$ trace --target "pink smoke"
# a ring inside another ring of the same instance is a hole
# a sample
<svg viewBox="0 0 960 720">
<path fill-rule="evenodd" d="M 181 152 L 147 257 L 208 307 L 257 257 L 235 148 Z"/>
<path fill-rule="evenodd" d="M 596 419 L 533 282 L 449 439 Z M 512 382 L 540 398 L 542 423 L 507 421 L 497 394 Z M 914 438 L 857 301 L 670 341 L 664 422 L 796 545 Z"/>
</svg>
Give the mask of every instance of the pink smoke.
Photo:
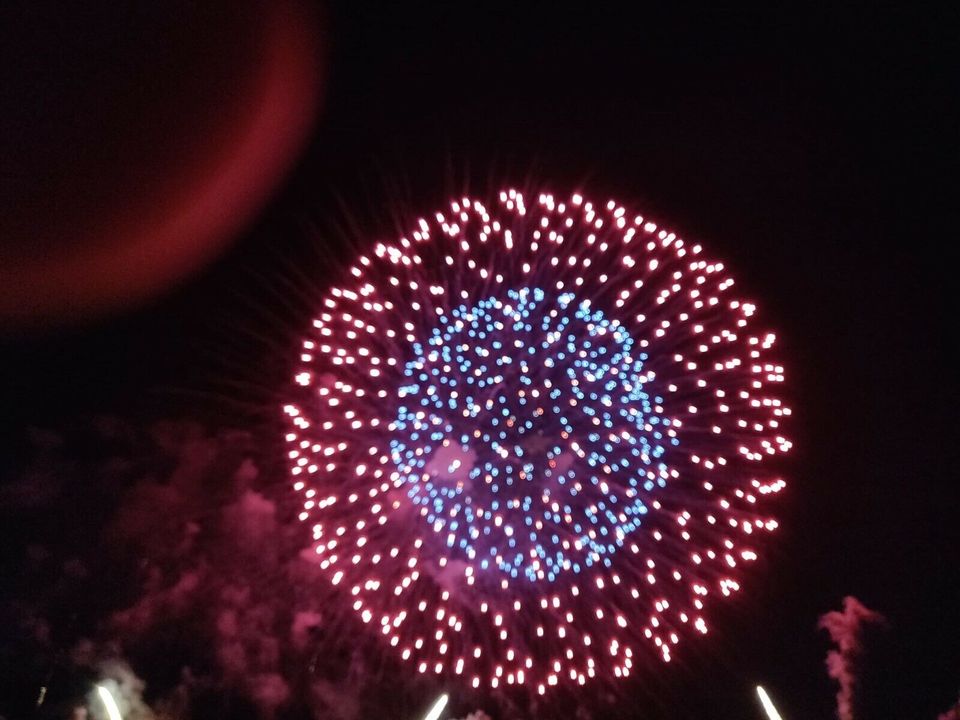
<svg viewBox="0 0 960 720">
<path fill-rule="evenodd" d="M 826 663 L 829 676 L 838 682 L 839 688 L 837 695 L 837 717 L 841 720 L 854 720 L 853 704 L 856 681 L 856 661 L 862 650 L 861 642 L 863 629 L 866 624 L 883 622 L 884 618 L 881 614 L 869 609 L 853 596 L 848 596 L 844 598 L 842 611 L 832 611 L 825 614 L 819 619 L 819 627 L 827 630 L 836 648 L 827 652 Z"/>
<path fill-rule="evenodd" d="M 938 716 L 938 720 L 960 720 L 960 698 L 954 706 Z"/>
<path fill-rule="evenodd" d="M 304 590 L 317 587 L 312 578 L 313 566 L 298 557 L 298 543 L 275 500 L 264 493 L 251 437 L 238 431 L 210 434 L 190 424 L 167 424 L 154 430 L 154 439 L 172 463 L 172 474 L 161 479 L 145 478 L 129 487 L 106 536 L 139 558 L 141 590 L 135 601 L 111 615 L 105 629 L 129 648 L 154 645 L 169 626 L 195 636 L 198 646 L 208 648 L 189 669 L 194 681 L 183 686 L 186 691 L 199 680 L 205 686 L 236 693 L 254 703 L 261 717 L 274 718 L 295 696 L 308 697 L 315 678 L 306 676 L 298 669 L 307 665 L 311 645 L 310 630 L 323 623 L 322 593 Z M 309 704 L 318 717 L 328 713 L 326 702 L 344 704 L 346 692 L 341 686 L 338 693 Z"/>
<path fill-rule="evenodd" d="M 22 485 L 43 491 L 0 494 L 0 510 L 9 513 L 62 504 L 71 483 L 47 479 L 66 478 L 116 503 L 84 546 L 71 547 L 65 557 L 38 538 L 25 546 L 25 563 L 38 575 L 46 567 L 56 571 L 57 583 L 40 583 L 47 593 L 15 612 L 22 633 L 49 654 L 55 638 L 65 636 L 61 615 L 105 579 L 119 578 L 117 600 L 82 628 L 81 637 L 71 642 L 67 665 L 111 683 L 130 720 L 181 720 L 196 716 L 198 699 L 234 699 L 250 704 L 264 720 L 295 712 L 339 720 L 356 720 L 382 699 L 368 691 L 380 679 L 359 643 L 343 640 L 347 655 L 335 654 L 341 638 L 353 638 L 335 603 L 329 603 L 330 584 L 317 582 L 316 554 L 300 552 L 305 545 L 300 524 L 289 520 L 295 506 L 285 506 L 286 486 L 262 471 L 265 454 L 252 434 L 234 430 L 211 431 L 191 422 L 166 422 L 142 429 L 118 421 L 82 429 L 85 444 L 104 451 L 81 465 L 59 449 L 73 440 L 70 434 L 54 443 L 40 435 L 34 444 L 39 457 L 24 469 Z M 160 668 L 163 681 L 137 677 L 133 669 Z"/>
</svg>

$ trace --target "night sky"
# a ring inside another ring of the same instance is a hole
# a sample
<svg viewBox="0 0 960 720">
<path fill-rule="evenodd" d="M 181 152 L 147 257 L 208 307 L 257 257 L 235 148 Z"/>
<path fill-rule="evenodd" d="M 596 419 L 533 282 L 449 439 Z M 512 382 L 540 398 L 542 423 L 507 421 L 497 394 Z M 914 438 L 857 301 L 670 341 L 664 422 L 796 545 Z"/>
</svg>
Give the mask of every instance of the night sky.
<svg viewBox="0 0 960 720">
<path fill-rule="evenodd" d="M 935 718 L 957 700 L 960 678 L 960 429 L 957 417 L 957 318 L 953 305 L 956 187 L 957 12 L 891 5 L 882 9 L 776 8 L 753 14 L 726 7 L 692 11 L 561 9 L 552 3 L 396 5 L 341 2 L 318 12 L 321 75 L 315 122 L 292 166 L 258 211 L 249 211 L 218 259 L 146 298 L 120 302 L 99 318 L 0 328 L 0 533 L 0 608 L 24 607 L 45 596 L 30 548 L 89 557 L 110 540 L 103 532 L 120 499 L 105 509 L 82 497 L 122 497 L 125 480 L 100 488 L 88 470 L 115 448 L 92 428 L 110 418 L 132 436 L 161 421 L 199 424 L 214 434 L 239 427 L 264 457 L 277 443 L 279 409 L 296 339 L 335 259 L 365 238 L 395 238 L 400 218 L 417 217 L 463 191 L 485 196 L 507 185 L 616 198 L 698 241 L 725 262 L 779 336 L 794 416 L 787 488 L 774 511 L 782 524 L 736 600 L 715 607 L 709 637 L 685 642 L 670 667 L 655 666 L 623 686 L 611 717 L 760 717 L 752 692 L 757 682 L 769 687 L 786 719 L 833 716 L 835 687 L 823 668 L 830 641 L 816 620 L 851 594 L 887 619 L 866 635 L 859 679 L 857 718 Z M 75 613 L 63 609 L 78 598 L 57 597 L 44 606 L 58 642 L 34 647 L 4 609 L 0 650 L 0 716 L 15 718 L 34 698 L 48 663 L 69 685 L 67 663 L 49 648 L 78 640 L 77 615 L 94 624 L 128 600 L 116 586 L 88 581 Z M 127 21 L 147 28 L 155 14 L 145 10 L 132 20 L 103 11 L 70 15 L 77 25 L 74 54 L 91 45 L 132 53 L 124 44 L 101 43 L 100 22 L 121 33 Z M 57 490 L 23 501 L 47 441 L 59 446 Z M 7 152 L 0 174 L 8 189 L 50 167 Z M 45 254 L 47 246 L 22 233 L 1 238 L 3 253 Z M 261 492 L 283 494 L 281 462 L 260 461 Z M 28 92 L 21 83 L 3 102 L 33 107 L 60 95 Z M 176 682 L 142 661 L 130 663 L 151 689 Z M 418 686 L 396 717 L 414 717 L 433 695 Z M 30 139 L 78 131 L 63 112 Z M 92 191 L 70 212 L 96 216 L 105 201 Z M 134 441 L 124 444 L 125 468 L 151 465 Z M 65 169 L 65 186 L 97 183 L 97 172 Z M 62 69 L 72 81 L 98 83 L 96 68 Z M 232 28 L 224 7 L 191 20 Z M 228 97 L 215 94 L 201 101 L 200 117 L 210 117 Z M 222 717 L 253 717 L 237 703 L 214 710 Z M 3 194 L 8 218 L 22 197 L 12 190 Z M 465 714 L 479 704 L 454 698 L 454 713 Z M 17 74 L 15 59 L 3 53 L 4 76 Z M 55 85 L 39 59 L 28 67 Z M 72 240 L 53 219 L 61 245 Z M 182 73 L 172 61 L 157 73 Z M 124 78 L 146 71 L 132 63 Z M 86 107 L 93 92 L 71 100 Z M 5 22 L 0 38 L 17 32 Z M 495 704 L 481 705 L 497 720 Z"/>
</svg>

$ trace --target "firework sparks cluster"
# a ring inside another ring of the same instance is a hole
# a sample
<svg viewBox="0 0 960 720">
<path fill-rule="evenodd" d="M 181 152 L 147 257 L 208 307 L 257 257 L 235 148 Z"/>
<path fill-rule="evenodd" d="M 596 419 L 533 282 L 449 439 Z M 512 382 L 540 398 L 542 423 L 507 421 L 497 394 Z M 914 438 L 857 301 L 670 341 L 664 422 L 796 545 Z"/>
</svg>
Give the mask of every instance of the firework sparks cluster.
<svg viewBox="0 0 960 720">
<path fill-rule="evenodd" d="M 769 358 L 775 335 L 753 328 L 756 306 L 735 296 L 724 265 L 702 258 L 701 249 L 612 201 L 597 207 L 577 194 L 564 201 L 543 193 L 532 201 L 512 189 L 490 205 L 463 197 L 395 242 L 375 244 L 329 291 L 302 347 L 286 437 L 290 468 L 321 567 L 365 624 L 420 672 L 456 677 L 474 688 L 522 685 L 542 694 L 552 685 L 629 675 L 650 648 L 667 662 L 684 634 L 707 632 L 705 605 L 712 596 L 737 592 L 742 565 L 756 559 L 762 534 L 778 524 L 758 507 L 762 498 L 785 487 L 769 462 L 791 447 L 780 426 L 790 413 L 778 394 L 784 367 Z"/>
</svg>

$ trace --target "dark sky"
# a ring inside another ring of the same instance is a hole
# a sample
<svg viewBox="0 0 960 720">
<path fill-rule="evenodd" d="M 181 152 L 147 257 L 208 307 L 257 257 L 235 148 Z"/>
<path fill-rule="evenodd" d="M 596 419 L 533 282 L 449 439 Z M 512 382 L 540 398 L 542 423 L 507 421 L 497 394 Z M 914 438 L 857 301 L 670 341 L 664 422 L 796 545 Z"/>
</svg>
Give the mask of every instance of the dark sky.
<svg viewBox="0 0 960 720">
<path fill-rule="evenodd" d="M 884 9 L 771 8 L 755 14 L 724 7 L 692 11 L 564 9 L 552 3 L 340 4 L 325 8 L 326 77 L 321 112 L 305 152 L 269 206 L 216 263 L 145 307 L 93 325 L 3 339 L 0 384 L 8 457 L 29 458 L 22 431 L 30 425 L 59 429 L 103 412 L 141 422 L 175 416 L 225 426 L 249 419 L 254 428 L 288 369 L 278 351 L 295 333 L 303 300 L 284 297 L 286 284 L 302 288 L 318 257 L 339 250 L 351 229 L 390 236 L 396 214 L 424 212 L 465 189 L 482 194 L 510 183 L 615 197 L 644 209 L 722 257 L 780 335 L 795 416 L 789 490 L 778 511 L 782 529 L 741 597 L 712 622 L 716 632 L 672 667 L 662 669 L 663 699 L 636 708 L 673 717 L 749 717 L 754 683 L 770 686 L 787 718 L 829 718 L 834 690 L 822 669 L 827 639 L 816 620 L 850 594 L 887 616 L 887 625 L 871 636 L 861 683 L 862 718 L 933 718 L 955 700 L 960 684 L 960 424 L 957 419 L 957 318 L 950 301 L 957 284 L 950 257 L 956 248 L 957 12 L 886 3 Z"/>
</svg>

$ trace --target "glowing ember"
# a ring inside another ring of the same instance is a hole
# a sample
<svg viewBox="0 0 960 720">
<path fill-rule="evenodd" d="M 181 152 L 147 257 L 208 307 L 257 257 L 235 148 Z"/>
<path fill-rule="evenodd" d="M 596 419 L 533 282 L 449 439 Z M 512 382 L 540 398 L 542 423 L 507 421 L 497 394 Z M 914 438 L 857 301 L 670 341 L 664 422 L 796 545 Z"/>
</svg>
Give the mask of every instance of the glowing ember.
<svg viewBox="0 0 960 720">
<path fill-rule="evenodd" d="M 286 439 L 294 488 L 303 498 L 302 520 L 311 524 L 319 563 L 362 620 L 420 672 L 461 678 L 468 687 L 526 685 L 540 693 L 561 682 L 584 683 L 595 675 L 626 677 L 647 647 L 667 662 L 682 635 L 707 632 L 704 607 L 710 596 L 738 591 L 741 564 L 755 560 L 761 533 L 776 528 L 776 521 L 759 514 L 758 502 L 785 486 L 763 463 L 791 447 L 780 426 L 789 413 L 774 389 L 784 380 L 782 365 L 767 358 L 775 336 L 752 328 L 756 306 L 732 295 L 733 281 L 721 263 L 701 258 L 701 249 L 612 202 L 598 208 L 577 194 L 565 202 L 543 193 L 532 203 L 514 190 L 501 193 L 493 208 L 464 197 L 393 244 L 379 243 L 330 289 L 302 349 Z"/>
</svg>

